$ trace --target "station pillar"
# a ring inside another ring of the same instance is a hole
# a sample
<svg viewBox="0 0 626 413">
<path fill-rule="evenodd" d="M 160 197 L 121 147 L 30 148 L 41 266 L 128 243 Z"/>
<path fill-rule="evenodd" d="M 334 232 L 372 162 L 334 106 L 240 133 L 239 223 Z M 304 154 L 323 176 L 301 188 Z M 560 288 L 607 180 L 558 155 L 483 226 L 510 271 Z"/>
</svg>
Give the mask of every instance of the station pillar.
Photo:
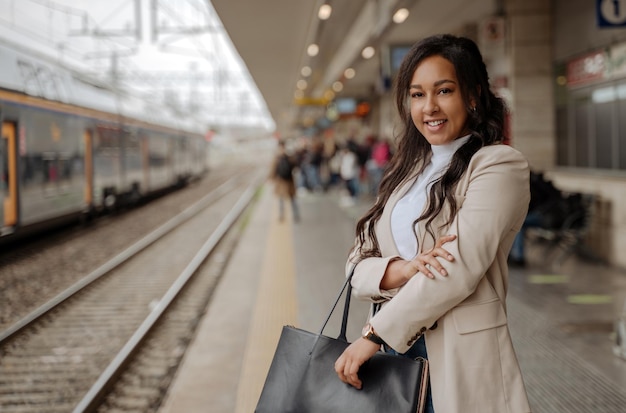
<svg viewBox="0 0 626 413">
<path fill-rule="evenodd" d="M 507 20 L 509 68 L 510 66 L 511 118 L 510 132 L 513 146 L 526 155 L 533 169 L 542 170 L 553 168 L 556 160 L 556 140 L 553 67 L 551 3 L 543 0 L 505 0 L 505 13 Z"/>
</svg>

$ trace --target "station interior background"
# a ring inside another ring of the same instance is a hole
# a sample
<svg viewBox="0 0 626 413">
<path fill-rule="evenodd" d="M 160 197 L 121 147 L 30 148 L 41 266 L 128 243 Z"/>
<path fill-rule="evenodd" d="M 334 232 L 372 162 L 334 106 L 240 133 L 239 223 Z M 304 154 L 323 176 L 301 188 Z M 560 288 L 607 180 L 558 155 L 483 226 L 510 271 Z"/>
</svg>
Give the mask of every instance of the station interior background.
<svg viewBox="0 0 626 413">
<path fill-rule="evenodd" d="M 626 34 L 626 2 L 573 0 L 493 0 L 335 1 L 297 2 L 271 1 L 258 4 L 253 0 L 238 2 L 241 12 L 226 0 L 214 0 L 213 4 L 266 101 L 276 124 L 276 137 L 282 139 L 344 139 L 353 134 L 363 140 L 366 136 L 393 137 L 396 121 L 390 89 L 397 66 L 407 47 L 424 36 L 444 32 L 468 36 L 479 44 L 486 60 L 494 89 L 507 100 L 510 111 L 510 143 L 528 156 L 532 169 L 542 173 L 564 192 L 581 193 L 593 197 L 592 220 L 587 242 L 593 253 L 613 265 L 626 268 L 626 255 L 620 253 L 626 246 L 626 173 L 626 125 L 624 121 Z M 325 21 L 319 14 L 325 4 L 333 9 Z"/>
<path fill-rule="evenodd" d="M 5 43 L 26 47 L 95 81 L 153 102 L 161 102 L 163 115 L 199 125 L 212 143 L 212 163 L 225 162 L 232 156 L 269 156 L 279 138 L 298 146 L 315 140 L 340 142 L 352 135 L 360 141 L 372 136 L 393 138 L 396 122 L 391 93 L 395 71 L 408 47 L 419 39 L 442 31 L 467 36 L 478 42 L 486 60 L 494 89 L 507 100 L 510 110 L 510 143 L 524 153 L 535 171 L 544 172 L 561 190 L 594 196 L 593 221 L 587 242 L 594 252 L 613 266 L 626 267 L 626 199 L 626 2 L 602 0 L 298 0 L 212 0 L 129 0 L 111 1 L 63 0 L 1 0 L 0 39 Z M 42 85 L 31 93 L 45 96 L 51 92 Z"/>
<path fill-rule="evenodd" d="M 591 219 L 584 244 L 607 271 L 595 278 L 596 267 L 579 268 L 586 288 L 601 285 L 604 293 L 614 287 L 607 280 L 626 269 L 626 171 L 626 0 L 105 0 L 0 0 L 0 90 L 19 77 L 14 84 L 25 84 L 23 93 L 59 102 L 69 102 L 69 92 L 58 88 L 65 73 L 124 95 L 125 110 L 182 128 L 201 132 L 210 144 L 207 155 L 210 169 L 242 159 L 269 164 L 280 140 L 291 150 L 318 144 L 328 148 L 352 138 L 361 143 L 375 138 L 394 140 L 398 123 L 392 92 L 394 77 L 405 52 L 417 41 L 432 34 L 449 33 L 470 37 L 479 45 L 486 61 L 493 89 L 509 104 L 508 142 L 527 157 L 533 171 L 542 173 L 563 192 L 582 194 L 591 199 Z M 23 64 L 18 73 L 1 60 L 3 47 L 18 49 L 51 63 L 44 69 Z M 522 331 L 529 359 L 540 360 L 533 351 L 544 349 L 534 339 L 553 336 Z M 531 321 L 541 312 L 562 316 L 567 310 L 555 300 L 545 299 L 554 306 L 533 309 L 524 316 Z M 524 292 L 534 297 L 533 305 L 556 291 L 540 281 Z M 625 307 L 622 311 L 620 333 L 612 336 L 624 353 Z M 588 354 L 598 349 L 595 340 L 580 347 Z M 541 371 L 534 376 L 547 382 L 553 377 Z M 623 365 L 614 370 L 623 382 Z M 549 383 L 540 383 L 535 389 L 550 389 Z M 569 370 L 556 368 L 551 372 L 557 375 Z M 547 351 L 542 357 L 560 360 Z"/>
</svg>

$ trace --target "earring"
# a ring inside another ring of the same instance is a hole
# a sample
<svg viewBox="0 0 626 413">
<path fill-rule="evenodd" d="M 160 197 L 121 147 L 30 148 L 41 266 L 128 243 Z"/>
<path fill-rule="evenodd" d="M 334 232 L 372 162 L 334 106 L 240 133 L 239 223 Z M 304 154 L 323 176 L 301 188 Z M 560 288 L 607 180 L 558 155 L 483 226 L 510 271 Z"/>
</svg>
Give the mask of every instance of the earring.
<svg viewBox="0 0 626 413">
<path fill-rule="evenodd" d="M 476 110 L 476 106 L 475 105 L 472 109 L 473 112 L 476 112 L 477 108 Z"/>
</svg>

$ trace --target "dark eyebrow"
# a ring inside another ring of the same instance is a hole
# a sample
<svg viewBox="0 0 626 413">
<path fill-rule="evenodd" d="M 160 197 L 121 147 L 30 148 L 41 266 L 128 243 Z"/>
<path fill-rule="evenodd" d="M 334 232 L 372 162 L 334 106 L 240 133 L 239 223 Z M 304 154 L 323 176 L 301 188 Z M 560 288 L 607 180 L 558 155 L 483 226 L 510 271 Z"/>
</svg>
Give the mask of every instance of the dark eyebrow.
<svg viewBox="0 0 626 413">
<path fill-rule="evenodd" d="M 435 87 L 441 86 L 443 84 L 447 83 L 451 83 L 456 84 L 456 82 L 452 80 L 448 79 L 441 79 L 443 80 L 436 81 L 434 84 Z M 410 85 L 410 89 L 416 88 L 417 89 L 421 89 L 422 87 L 422 86 L 418 84 L 416 85 Z"/>
</svg>

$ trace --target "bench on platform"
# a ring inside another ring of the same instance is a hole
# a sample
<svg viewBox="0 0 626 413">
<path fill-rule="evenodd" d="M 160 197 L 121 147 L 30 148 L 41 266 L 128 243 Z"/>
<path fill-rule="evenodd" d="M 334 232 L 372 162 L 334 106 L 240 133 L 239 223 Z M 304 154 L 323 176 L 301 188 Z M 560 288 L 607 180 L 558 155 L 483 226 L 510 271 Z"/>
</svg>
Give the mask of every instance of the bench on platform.
<svg viewBox="0 0 626 413">
<path fill-rule="evenodd" d="M 557 269 L 569 257 L 575 253 L 588 258 L 597 258 L 593 252 L 589 249 L 585 242 L 588 233 L 593 219 L 595 196 L 591 194 L 575 193 L 563 193 L 562 199 L 550 212 L 555 218 L 546 221 L 544 225 L 527 229 L 526 236 L 531 242 L 538 242 L 542 244 L 542 251 L 546 251 L 542 261 L 547 265 Z"/>
</svg>

